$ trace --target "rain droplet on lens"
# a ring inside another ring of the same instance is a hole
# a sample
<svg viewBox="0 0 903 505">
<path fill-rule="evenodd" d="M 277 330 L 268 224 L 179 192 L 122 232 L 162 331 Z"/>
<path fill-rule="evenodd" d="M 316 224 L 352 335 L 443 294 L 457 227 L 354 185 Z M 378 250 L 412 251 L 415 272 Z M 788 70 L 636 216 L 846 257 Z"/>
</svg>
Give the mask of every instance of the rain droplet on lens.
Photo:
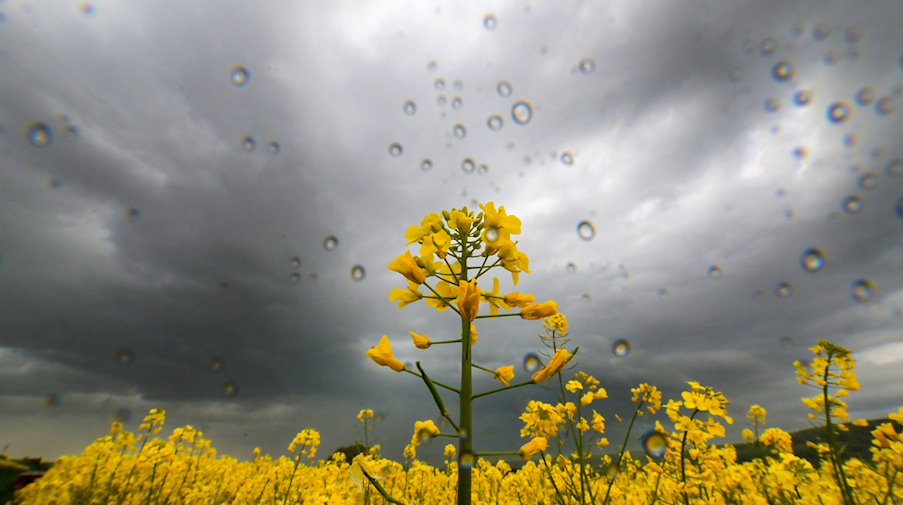
<svg viewBox="0 0 903 505">
<path fill-rule="evenodd" d="M 494 30 L 497 26 L 498 21 L 496 15 L 492 13 L 486 13 L 483 18 L 483 26 L 488 30 Z"/>
<path fill-rule="evenodd" d="M 825 22 L 821 22 L 816 25 L 813 29 L 813 38 L 818 41 L 823 41 L 827 39 L 831 35 L 832 29 L 831 25 Z"/>
<path fill-rule="evenodd" d="M 499 229 L 495 227 L 490 227 L 486 229 L 485 238 L 486 236 L 486 241 L 492 243 L 496 242 L 499 238 L 500 234 Z"/>
<path fill-rule="evenodd" d="M 655 430 L 650 430 L 641 437 L 641 442 L 644 450 L 649 457 L 656 459 L 661 459 L 665 457 L 668 447 L 668 442 L 666 436 Z"/>
<path fill-rule="evenodd" d="M 877 285 L 872 281 L 868 279 L 857 279 L 851 283 L 850 290 L 850 294 L 853 300 L 859 303 L 865 303 L 871 301 L 874 297 L 877 290 Z"/>
<path fill-rule="evenodd" d="M 594 224 L 589 221 L 581 221 L 577 226 L 577 232 L 579 237 L 584 240 L 590 240 L 594 238 L 596 231 Z"/>
<path fill-rule="evenodd" d="M 330 251 L 334 250 L 338 244 L 338 239 L 334 236 L 331 235 L 324 238 L 323 242 L 323 246 L 325 250 Z"/>
<path fill-rule="evenodd" d="M 48 393 L 44 398 L 44 405 L 51 408 L 55 408 L 60 406 L 62 402 L 61 394 L 56 393 Z"/>
<path fill-rule="evenodd" d="M 503 120 L 501 116 L 497 115 L 491 115 L 487 120 L 487 125 L 491 131 L 497 131 L 501 129 L 503 125 Z"/>
<path fill-rule="evenodd" d="M 775 97 L 772 97 L 767 99 L 764 103 L 763 107 L 766 112 L 777 112 L 781 110 L 781 103 L 779 99 Z"/>
<path fill-rule="evenodd" d="M 539 370 L 542 365 L 542 363 L 538 355 L 534 353 L 529 353 L 524 357 L 523 364 L 523 368 L 529 373 L 533 373 Z"/>
<path fill-rule="evenodd" d="M 707 272 L 709 277 L 713 279 L 718 279 L 723 273 L 722 269 L 718 266 L 717 265 L 713 265 L 709 267 Z"/>
<path fill-rule="evenodd" d="M 775 287 L 775 293 L 778 297 L 783 298 L 787 298 L 793 294 L 794 290 L 793 285 L 787 282 L 779 282 Z"/>
<path fill-rule="evenodd" d="M 475 458 L 472 452 L 461 452 L 459 459 L 459 469 L 464 470 L 472 470 L 475 462 Z"/>
<path fill-rule="evenodd" d="M 438 78 L 434 81 L 434 89 L 438 91 L 444 90 L 445 88 L 445 81 L 442 77 Z"/>
<path fill-rule="evenodd" d="M 577 271 L 577 267 L 575 263 L 571 262 L 568 262 L 566 266 L 566 271 L 571 274 L 575 273 Z"/>
<path fill-rule="evenodd" d="M 466 136 L 466 130 L 465 126 L 459 123 L 460 124 L 456 124 L 453 128 L 453 134 L 456 138 L 461 139 L 465 138 Z"/>
<path fill-rule="evenodd" d="M 807 148 L 803 146 L 799 146 L 795 148 L 794 149 L 792 153 L 793 157 L 799 160 L 803 160 L 808 154 Z"/>
<path fill-rule="evenodd" d="M 809 248 L 804 250 L 800 258 L 800 262 L 803 269 L 808 272 L 813 273 L 819 272 L 824 269 L 827 263 L 827 257 L 824 251 L 818 248 Z"/>
<path fill-rule="evenodd" d="M 388 149 L 389 155 L 396 158 L 401 156 L 403 152 L 403 147 L 398 143 L 396 142 L 389 145 Z"/>
<path fill-rule="evenodd" d="M 893 113 L 896 108 L 896 98 L 892 96 L 885 96 L 877 100 L 875 104 L 875 112 L 880 115 L 884 116 Z"/>
<path fill-rule="evenodd" d="M 295 256 L 293 256 L 290 260 L 290 264 L 292 269 L 297 269 L 301 266 L 301 261 L 299 257 Z"/>
<path fill-rule="evenodd" d="M 296 272 L 292 272 L 290 275 L 290 282 L 294 284 L 300 282 L 301 278 L 301 277 L 300 273 Z"/>
<path fill-rule="evenodd" d="M 846 29 L 845 34 L 845 41 L 849 44 L 856 44 L 860 42 L 862 38 L 863 34 L 861 28 L 857 26 L 851 26 Z"/>
<path fill-rule="evenodd" d="M 250 73 L 244 66 L 240 65 L 236 65 L 231 68 L 230 73 L 230 80 L 234 85 L 239 87 L 243 87 L 249 83 L 250 77 Z"/>
<path fill-rule="evenodd" d="M 461 109 L 463 105 L 463 101 L 461 97 L 457 96 L 454 96 L 451 102 L 451 107 L 456 110 L 457 110 Z"/>
<path fill-rule="evenodd" d="M 475 163 L 473 159 L 469 158 L 465 158 L 461 164 L 462 171 L 467 174 L 473 173 L 475 169 Z"/>
<path fill-rule="evenodd" d="M 802 89 L 797 91 L 794 95 L 793 100 L 796 106 L 803 107 L 809 105 L 813 101 L 814 97 L 814 91 L 810 89 Z"/>
<path fill-rule="evenodd" d="M 134 353 L 129 349 L 121 349 L 116 352 L 114 356 L 115 360 L 119 365 L 126 366 L 130 365 L 134 360 Z"/>
<path fill-rule="evenodd" d="M 863 203 L 862 199 L 855 195 L 851 195 L 844 199 L 842 206 L 844 211 L 848 214 L 855 214 L 861 211 L 863 207 Z"/>
<path fill-rule="evenodd" d="M 872 86 L 866 86 L 861 88 L 856 92 L 855 99 L 856 103 L 860 106 L 863 107 L 871 105 L 877 97 L 877 92 Z"/>
<path fill-rule="evenodd" d="M 775 39 L 769 37 L 762 40 L 759 46 L 760 50 L 760 54 L 767 57 L 772 55 L 776 52 L 777 48 L 777 43 Z"/>
<path fill-rule="evenodd" d="M 513 88 L 510 82 L 506 81 L 500 81 L 497 85 L 496 89 L 499 95 L 503 97 L 510 97 L 513 91 Z"/>
<path fill-rule="evenodd" d="M 518 125 L 526 125 L 532 119 L 533 111 L 533 107 L 530 101 L 526 100 L 519 100 L 513 104 L 511 111 L 512 118 Z"/>
<path fill-rule="evenodd" d="M 404 102 L 403 107 L 403 111 L 406 115 L 411 116 L 415 114 L 417 109 L 416 102 L 409 99 Z"/>
<path fill-rule="evenodd" d="M 224 360 L 220 357 L 217 356 L 210 359 L 210 367 L 212 371 L 216 372 L 221 371 L 224 367 Z"/>
<path fill-rule="evenodd" d="M 631 350 L 631 346 L 628 340 L 624 339 L 616 339 L 612 344 L 612 352 L 614 356 L 621 358 L 627 357 Z"/>
<path fill-rule="evenodd" d="M 596 67 L 596 64 L 594 60 L 590 58 L 584 58 L 578 63 L 578 68 L 581 73 L 587 75 L 593 73 Z"/>
<path fill-rule="evenodd" d="M 358 282 L 363 280 L 366 276 L 366 272 L 364 267 L 360 265 L 355 265 L 351 270 L 350 274 L 352 279 L 353 280 Z"/>
<path fill-rule="evenodd" d="M 26 136 L 29 143 L 34 147 L 43 148 L 50 144 L 52 140 L 52 133 L 50 128 L 47 124 L 40 122 L 34 122 L 27 127 L 26 132 Z"/>
<path fill-rule="evenodd" d="M 224 394 L 228 397 L 235 397 L 238 393 L 238 386 L 236 382 L 232 381 L 226 381 L 222 386 L 222 390 Z"/>
<path fill-rule="evenodd" d="M 281 146 L 279 142 L 274 141 L 270 141 L 267 146 L 267 149 L 270 154 L 278 154 L 281 150 Z"/>
<path fill-rule="evenodd" d="M 561 163 L 567 166 L 570 166 L 574 164 L 574 154 L 570 151 L 565 151 L 561 153 L 560 158 Z"/>
<path fill-rule="evenodd" d="M 242 149 L 246 152 L 253 152 L 256 147 L 256 141 L 250 136 L 247 135 L 240 138 L 240 145 Z"/>
<path fill-rule="evenodd" d="M 852 112 L 850 107 L 846 102 L 840 101 L 841 102 L 836 102 L 830 105 L 827 110 L 827 117 L 829 121 L 835 124 L 840 124 L 848 120 Z"/>
<path fill-rule="evenodd" d="M 480 175 L 484 175 L 488 173 L 489 169 L 488 165 L 484 164 L 480 164 L 477 168 L 477 174 Z"/>
<path fill-rule="evenodd" d="M 438 66 L 436 61 L 434 60 L 430 60 L 427 64 L 427 68 L 428 72 L 434 72 L 436 71 Z"/>
<path fill-rule="evenodd" d="M 428 158 L 421 160 L 421 164 L 420 166 L 422 171 L 426 172 L 431 170 L 433 166 L 433 162 Z"/>
<path fill-rule="evenodd" d="M 453 88 L 457 91 L 459 91 L 463 90 L 463 85 L 462 81 L 458 80 L 455 80 L 453 84 Z"/>
<path fill-rule="evenodd" d="M 441 95 L 437 96 L 437 104 L 442 107 L 446 106 L 447 100 L 447 99 L 445 95 Z M 445 117 L 444 114 L 443 112 L 443 117 Z"/>
<path fill-rule="evenodd" d="M 889 161 L 887 165 L 885 170 L 888 177 L 895 178 L 900 177 L 903 173 L 903 160 L 898 159 L 894 159 Z"/>
<path fill-rule="evenodd" d="M 793 78 L 795 71 L 793 64 L 786 60 L 775 64 L 772 70 L 772 75 L 775 81 L 780 82 L 787 82 Z"/>
</svg>

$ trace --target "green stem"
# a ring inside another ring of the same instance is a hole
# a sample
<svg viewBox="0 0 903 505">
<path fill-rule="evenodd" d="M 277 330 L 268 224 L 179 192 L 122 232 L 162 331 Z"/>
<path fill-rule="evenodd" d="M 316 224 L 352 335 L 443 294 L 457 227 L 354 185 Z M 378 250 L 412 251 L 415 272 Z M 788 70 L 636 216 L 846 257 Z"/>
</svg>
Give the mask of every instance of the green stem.
<svg viewBox="0 0 903 505">
<path fill-rule="evenodd" d="M 447 344 L 460 343 L 462 339 L 458 339 L 454 340 L 436 341 L 431 341 L 429 346 L 436 345 Z"/>
<path fill-rule="evenodd" d="M 434 381 L 430 379 L 430 382 L 438 386 L 453 392 L 460 395 L 460 391 L 456 388 L 446 385 L 438 381 Z M 404 371 L 419 378 L 423 378 L 421 375 L 412 371 L 405 369 Z"/>
<path fill-rule="evenodd" d="M 496 375 L 496 371 L 486 368 L 475 363 L 471 363 L 473 367 L 491 374 L 494 376 Z"/>
<path fill-rule="evenodd" d="M 404 503 L 390 496 L 385 489 L 377 480 L 373 478 L 361 467 L 361 471 L 364 476 L 377 490 L 384 499 L 391 503 L 398 505 L 405 505 Z"/>
<path fill-rule="evenodd" d="M 522 315 L 522 311 L 521 313 L 511 313 L 491 315 L 487 315 L 477 316 L 476 319 L 490 319 L 506 317 L 519 317 Z"/>
<path fill-rule="evenodd" d="M 441 397 L 434 386 L 434 382 L 429 378 L 422 367 L 419 361 L 415 364 L 421 373 L 421 377 L 428 388 L 441 414 L 458 433 L 460 430 L 456 423 L 453 421 L 443 402 Z"/>
<path fill-rule="evenodd" d="M 461 438 L 459 445 L 459 458 L 472 453 L 473 428 L 472 411 L 473 394 L 472 387 L 471 322 L 461 316 L 462 353 L 461 365 L 460 417 L 459 417 Z M 457 492 L 457 505 L 470 505 L 472 500 L 472 468 L 459 465 Z M 467 281 L 468 270 L 467 266 L 468 252 L 466 247 L 462 249 L 461 266 L 462 264 L 461 280 Z"/>
<path fill-rule="evenodd" d="M 481 393 L 472 396 L 472 400 L 491 395 L 497 393 L 521 387 L 534 384 L 532 380 L 529 381 L 505 387 L 499 388 Z"/>
</svg>

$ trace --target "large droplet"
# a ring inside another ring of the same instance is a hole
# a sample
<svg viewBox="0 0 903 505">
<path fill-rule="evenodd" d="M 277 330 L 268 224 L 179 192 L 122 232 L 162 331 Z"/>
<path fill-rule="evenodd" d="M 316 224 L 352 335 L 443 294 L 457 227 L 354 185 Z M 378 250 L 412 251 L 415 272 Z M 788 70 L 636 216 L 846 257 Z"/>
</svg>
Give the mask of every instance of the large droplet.
<svg viewBox="0 0 903 505">
<path fill-rule="evenodd" d="M 513 104 L 511 111 L 512 118 L 518 125 L 526 125 L 532 119 L 533 111 L 533 105 L 527 100 L 519 100 Z"/>
<path fill-rule="evenodd" d="M 852 112 L 850 107 L 846 102 L 840 101 L 841 102 L 836 102 L 830 105 L 827 110 L 827 117 L 829 121 L 835 124 L 841 124 L 848 120 Z"/>
<path fill-rule="evenodd" d="M 865 86 L 858 90 L 855 96 L 855 100 L 858 105 L 863 107 L 871 105 L 876 100 L 877 96 L 877 92 L 873 87 L 869 86 Z"/>
<path fill-rule="evenodd" d="M 814 99 L 814 91 L 810 89 L 801 89 L 796 92 L 793 99 L 794 103 L 799 107 L 803 107 L 809 105 Z"/>
<path fill-rule="evenodd" d="M 406 115 L 411 116 L 415 114 L 417 109 L 416 102 L 409 99 L 404 102 L 403 107 L 403 111 Z"/>
<path fill-rule="evenodd" d="M 435 79 L 434 84 L 434 89 L 438 91 L 444 90 L 445 88 L 445 81 L 442 77 Z"/>
<path fill-rule="evenodd" d="M 570 166 L 574 164 L 574 154 L 570 151 L 563 151 L 560 156 L 560 160 L 563 165 Z"/>
<path fill-rule="evenodd" d="M 820 248 L 809 248 L 804 250 L 800 258 L 800 262 L 803 269 L 808 272 L 813 273 L 819 272 L 824 269 L 827 263 L 826 254 Z"/>
<path fill-rule="evenodd" d="M 463 99 L 458 96 L 454 96 L 451 102 L 451 107 L 456 110 L 460 110 L 463 106 Z"/>
<path fill-rule="evenodd" d="M 578 68 L 581 73 L 587 75 L 593 73 L 596 67 L 596 64 L 594 60 L 590 58 L 584 58 L 578 63 Z"/>
<path fill-rule="evenodd" d="M 876 284 L 872 281 L 868 279 L 857 279 L 851 283 L 850 290 L 851 297 L 855 302 L 864 303 L 871 301 L 874 297 L 877 290 Z"/>
<path fill-rule="evenodd" d="M 581 221 L 577 226 L 577 232 L 579 237 L 584 240 L 590 240 L 594 238 L 596 232 L 594 224 L 589 221 Z"/>
<path fill-rule="evenodd" d="M 52 140 L 52 133 L 50 128 L 47 124 L 40 122 L 36 122 L 29 125 L 26 130 L 26 136 L 29 143 L 34 147 L 43 148 L 50 144 Z"/>
<path fill-rule="evenodd" d="M 363 280 L 366 275 L 366 271 L 364 267 L 360 265 L 355 265 L 351 270 L 350 274 L 352 279 L 353 280 L 358 282 Z"/>
<path fill-rule="evenodd" d="M 571 274 L 576 273 L 577 269 L 576 263 L 570 262 L 566 264 L 566 271 Z"/>
<path fill-rule="evenodd" d="M 334 250 L 338 244 L 338 239 L 334 236 L 331 235 L 324 238 L 323 242 L 323 246 L 325 250 L 330 251 Z"/>
<path fill-rule="evenodd" d="M 775 81 L 780 82 L 787 82 L 793 78 L 795 70 L 793 64 L 786 60 L 775 64 L 772 70 L 772 75 Z"/>
<path fill-rule="evenodd" d="M 513 91 L 513 88 L 510 82 L 506 81 L 500 81 L 497 85 L 496 89 L 499 95 L 503 97 L 510 97 Z"/>
<path fill-rule="evenodd" d="M 616 339 L 612 344 L 612 354 L 619 358 L 623 358 L 628 356 L 631 350 L 631 346 L 628 340 L 624 339 Z"/>
<path fill-rule="evenodd" d="M 281 144 L 278 142 L 274 141 L 270 141 L 267 145 L 267 149 L 270 154 L 278 154 L 281 150 Z"/>
<path fill-rule="evenodd" d="M 299 257 L 295 256 L 294 256 L 290 258 L 290 265 L 292 269 L 296 269 L 300 268 L 301 264 L 301 261 Z"/>
<path fill-rule="evenodd" d="M 656 430 L 650 430 L 641 437 L 641 441 L 643 448 L 647 455 L 655 459 L 661 459 L 665 457 L 668 447 L 668 442 L 666 436 Z"/>
<path fill-rule="evenodd" d="M 253 152 L 256 147 L 256 142 L 253 137 L 247 135 L 240 138 L 240 143 L 241 149 L 247 152 Z"/>
<path fill-rule="evenodd" d="M 388 149 L 389 155 L 396 158 L 401 156 L 403 152 L 403 147 L 398 143 L 396 142 L 389 145 Z"/>
<path fill-rule="evenodd" d="M 492 13 L 486 13 L 483 18 L 483 26 L 488 30 L 493 30 L 497 27 L 498 21 L 496 15 Z"/>
<path fill-rule="evenodd" d="M 523 368 L 529 373 L 533 373 L 539 370 L 542 365 L 541 361 L 538 355 L 534 353 L 529 353 L 524 357 L 523 364 Z"/>
<path fill-rule="evenodd" d="M 243 87 L 249 83 L 250 77 L 250 73 L 244 66 L 240 65 L 236 65 L 231 68 L 230 73 L 230 80 L 234 85 L 239 87 Z"/>
</svg>

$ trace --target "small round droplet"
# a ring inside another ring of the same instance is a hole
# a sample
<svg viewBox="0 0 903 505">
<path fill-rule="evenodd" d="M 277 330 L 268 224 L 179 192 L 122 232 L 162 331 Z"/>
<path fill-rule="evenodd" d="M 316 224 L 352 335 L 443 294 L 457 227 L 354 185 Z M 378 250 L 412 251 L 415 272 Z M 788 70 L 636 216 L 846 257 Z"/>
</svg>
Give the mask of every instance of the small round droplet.
<svg viewBox="0 0 903 505">
<path fill-rule="evenodd" d="M 753 298 L 756 300 L 764 300 L 767 296 L 766 292 L 765 291 L 758 289 L 760 290 L 755 290 L 753 293 Z"/>
<path fill-rule="evenodd" d="M 496 89 L 499 95 L 503 97 L 510 97 L 513 92 L 513 88 L 510 82 L 506 81 L 500 81 L 497 85 Z"/>
<path fill-rule="evenodd" d="M 526 125 L 532 119 L 533 111 L 533 105 L 527 100 L 519 100 L 513 104 L 511 111 L 512 118 L 518 125 Z"/>
<path fill-rule="evenodd" d="M 240 141 L 240 145 L 242 149 L 246 152 L 253 152 L 256 147 L 256 141 L 250 136 L 245 136 L 241 137 Z"/>
<path fill-rule="evenodd" d="M 453 134 L 456 138 L 461 139 L 465 138 L 466 136 L 466 128 L 464 125 L 460 124 L 456 124 L 453 128 Z"/>
<path fill-rule="evenodd" d="M 290 282 L 294 284 L 297 284 L 301 279 L 301 274 L 297 272 L 291 272 L 289 276 Z"/>
<path fill-rule="evenodd" d="M 447 103 L 447 99 L 445 95 L 441 94 L 439 95 L 438 95 L 436 100 L 438 105 L 443 108 Z M 445 117 L 443 112 L 443 117 Z"/>
<path fill-rule="evenodd" d="M 563 151 L 560 156 L 560 160 L 563 165 L 570 166 L 574 165 L 574 154 L 570 151 Z"/>
<path fill-rule="evenodd" d="M 483 26 L 488 30 L 493 30 L 497 27 L 498 21 L 496 15 L 492 13 L 486 13 L 483 18 Z"/>
<path fill-rule="evenodd" d="M 856 26 L 851 26 L 846 29 L 844 39 L 849 44 L 855 44 L 859 43 L 862 39 L 863 35 L 861 27 Z"/>
<path fill-rule="evenodd" d="M 828 66 L 833 66 L 840 62 L 841 56 L 837 52 L 832 50 L 827 52 L 823 58 L 823 63 Z"/>
<path fill-rule="evenodd" d="M 301 266 L 301 261 L 299 257 L 295 256 L 291 258 L 290 259 L 290 265 L 292 269 L 297 269 Z"/>
<path fill-rule="evenodd" d="M 587 75 L 593 73 L 596 67 L 596 64 L 594 60 L 590 58 L 584 58 L 579 62 L 578 67 L 581 74 Z"/>
<path fill-rule="evenodd" d="M 453 96 L 451 103 L 451 107 L 456 110 L 460 110 L 463 106 L 463 100 L 460 96 L 455 96 L 454 98 Z"/>
<path fill-rule="evenodd" d="M 793 64 L 785 60 L 777 63 L 772 69 L 772 75 L 775 81 L 780 82 L 788 82 L 793 78 L 795 71 Z"/>
<path fill-rule="evenodd" d="M 842 205 L 843 210 L 848 214 L 856 214 L 862 210 L 863 206 L 863 202 L 861 198 L 855 195 L 851 195 L 844 199 Z"/>
<path fill-rule="evenodd" d="M 330 251 L 334 250 L 338 244 L 338 239 L 334 236 L 331 235 L 324 238 L 323 242 L 323 246 L 325 250 Z"/>
<path fill-rule="evenodd" d="M 790 297 L 793 293 L 794 289 L 793 285 L 788 282 L 779 282 L 775 287 L 775 293 L 778 297 L 782 298 L 786 298 Z"/>
<path fill-rule="evenodd" d="M 487 125 L 491 131 L 497 131 L 501 129 L 503 125 L 503 120 L 501 116 L 497 115 L 491 115 L 487 120 Z"/>
<path fill-rule="evenodd" d="M 211 371 L 216 372 L 221 371 L 224 367 L 224 361 L 222 357 L 217 356 L 212 358 L 211 358 L 209 363 Z"/>
<path fill-rule="evenodd" d="M 830 37 L 832 30 L 831 25 L 825 22 L 821 22 L 816 25 L 813 29 L 813 38 L 818 41 L 823 41 Z"/>
<path fill-rule="evenodd" d="M 267 151 L 271 154 L 278 154 L 281 150 L 281 144 L 278 142 L 274 141 L 270 141 L 267 145 Z"/>
<path fill-rule="evenodd" d="M 428 72 L 434 72 L 437 70 L 438 66 L 437 62 L 434 60 L 430 60 L 427 64 L 427 68 Z"/>
<path fill-rule="evenodd" d="M 48 146 L 52 140 L 52 133 L 50 128 L 47 124 L 40 122 L 36 122 L 31 124 L 30 124 L 26 130 L 26 136 L 29 143 L 34 147 L 41 148 Z"/>
<path fill-rule="evenodd" d="M 420 166 L 422 171 L 426 172 L 431 170 L 433 167 L 433 163 L 431 159 L 427 158 L 421 161 L 421 165 Z"/>
<path fill-rule="evenodd" d="M 897 178 L 903 175 L 903 160 L 898 159 L 894 159 L 889 161 L 885 169 L 887 176 L 893 178 Z"/>
<path fill-rule="evenodd" d="M 775 39 L 769 37 L 762 40 L 759 45 L 760 50 L 760 54 L 767 57 L 772 55 L 776 52 L 777 48 L 777 43 Z"/>
<path fill-rule="evenodd" d="M 132 207 L 125 210 L 125 220 L 136 220 L 140 218 L 141 214 L 140 209 Z"/>
<path fill-rule="evenodd" d="M 453 86 L 454 90 L 459 91 L 463 90 L 463 82 L 459 80 L 455 80 L 453 84 Z"/>
<path fill-rule="evenodd" d="M 438 78 L 434 81 L 434 89 L 438 91 L 444 90 L 445 88 L 445 81 L 442 77 Z"/>
<path fill-rule="evenodd" d="M 571 274 L 576 273 L 577 269 L 576 263 L 570 262 L 566 264 L 566 271 Z"/>
<path fill-rule="evenodd" d="M 867 303 L 873 299 L 877 290 L 877 285 L 872 281 L 868 279 L 857 279 L 851 283 L 850 290 L 850 294 L 853 300 L 859 303 Z"/>
<path fill-rule="evenodd" d="M 848 120 L 852 112 L 850 107 L 846 102 L 840 101 L 842 102 L 836 102 L 830 105 L 827 110 L 827 117 L 829 121 L 835 124 L 840 124 Z"/>
<path fill-rule="evenodd" d="M 538 355 L 534 353 L 529 353 L 524 357 L 523 364 L 523 368 L 529 373 L 533 373 L 539 370 L 542 365 L 542 363 Z"/>
<path fill-rule="evenodd" d="M 462 161 L 461 166 L 463 172 L 467 174 L 473 173 L 476 167 L 474 160 L 470 158 L 467 158 Z"/>
<path fill-rule="evenodd" d="M 44 398 L 44 405 L 50 408 L 55 408 L 60 406 L 62 402 L 61 394 L 56 393 L 48 393 Z"/>
<path fill-rule="evenodd" d="M 794 103 L 799 107 L 803 107 L 809 105 L 814 99 L 814 91 L 810 89 L 801 89 L 796 92 L 793 99 Z"/>
<path fill-rule="evenodd" d="M 772 113 L 777 112 L 781 110 L 781 100 L 775 97 L 772 97 L 767 99 L 764 103 L 763 107 L 766 112 L 770 112 Z"/>
<path fill-rule="evenodd" d="M 500 233 L 498 228 L 494 227 L 490 227 L 486 229 L 486 241 L 490 243 L 495 243 L 499 239 Z"/>
<path fill-rule="evenodd" d="M 352 279 L 357 282 L 363 281 L 366 275 L 366 271 L 364 267 L 360 265 L 355 265 L 351 270 L 350 274 Z"/>
<path fill-rule="evenodd" d="M 801 161 L 806 158 L 808 154 L 808 149 L 804 146 L 799 146 L 794 148 L 792 152 L 793 157 Z"/>
<path fill-rule="evenodd" d="M 489 166 L 485 164 L 480 164 L 477 168 L 477 174 L 479 175 L 483 175 L 487 174 L 489 170 Z"/>
<path fill-rule="evenodd" d="M 668 442 L 666 437 L 661 433 L 652 429 L 641 437 L 641 442 L 644 450 L 648 456 L 657 459 L 662 459 L 666 455 L 668 447 Z"/>
<path fill-rule="evenodd" d="M 897 105 L 897 101 L 895 97 L 891 96 L 885 96 L 877 100 L 875 104 L 875 112 L 879 115 L 885 116 L 890 114 L 894 112 Z"/>
<path fill-rule="evenodd" d="M 861 88 L 856 92 L 855 99 L 856 102 L 859 106 L 863 107 L 871 105 L 876 100 L 877 96 L 877 92 L 872 86 L 866 86 Z"/>
<path fill-rule="evenodd" d="M 403 112 L 409 116 L 413 116 L 416 112 L 417 108 L 415 100 L 408 100 L 404 101 L 403 108 Z"/>
<path fill-rule="evenodd" d="M 612 344 L 612 353 L 615 357 L 622 358 L 627 357 L 631 350 L 631 346 L 629 342 L 625 339 L 616 339 Z"/>
<path fill-rule="evenodd" d="M 472 470 L 474 464 L 475 458 L 472 452 L 462 452 L 459 458 L 459 469 L 467 471 Z"/>
<path fill-rule="evenodd" d="M 234 86 L 243 87 L 249 83 L 250 77 L 250 73 L 244 66 L 240 65 L 234 65 L 230 71 L 230 79 Z"/>
<path fill-rule="evenodd" d="M 233 381 L 226 381 L 222 386 L 222 390 L 224 394 L 228 397 L 235 397 L 238 393 L 238 385 Z"/>
<path fill-rule="evenodd" d="M 711 265 L 708 269 L 707 273 L 709 277 L 713 279 L 717 279 L 720 278 L 723 273 L 723 271 L 720 267 L 716 265 Z"/>
<path fill-rule="evenodd" d="M 811 273 L 819 272 L 824 269 L 827 263 L 826 255 L 820 248 L 809 248 L 804 250 L 800 258 L 801 265 L 804 270 Z"/>
<path fill-rule="evenodd" d="M 594 238 L 596 231 L 595 226 L 589 221 L 581 221 L 577 226 L 577 232 L 579 237 L 584 240 L 590 240 Z"/>
<path fill-rule="evenodd" d="M 583 303 L 587 303 L 591 302 L 592 298 L 590 294 L 589 293 L 585 293 L 581 295 L 581 301 L 585 302 Z"/>
<path fill-rule="evenodd" d="M 403 148 L 400 144 L 396 142 L 389 145 L 388 150 L 390 156 L 397 158 L 401 156 L 403 152 Z"/>
<path fill-rule="evenodd" d="M 129 366 L 134 360 L 134 353 L 129 349 L 120 349 L 114 354 L 114 358 L 117 363 L 122 366 Z"/>
</svg>

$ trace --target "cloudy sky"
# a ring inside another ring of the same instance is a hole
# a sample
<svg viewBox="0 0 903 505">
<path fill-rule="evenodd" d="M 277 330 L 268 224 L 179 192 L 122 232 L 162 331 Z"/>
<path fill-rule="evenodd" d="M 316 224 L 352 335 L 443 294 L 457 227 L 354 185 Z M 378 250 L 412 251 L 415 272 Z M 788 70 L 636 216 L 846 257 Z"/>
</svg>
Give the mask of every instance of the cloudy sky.
<svg viewBox="0 0 903 505">
<path fill-rule="evenodd" d="M 600 407 L 607 417 L 630 415 L 629 389 L 644 381 L 657 385 L 673 398 L 693 379 L 725 392 L 737 422 L 728 439 L 738 441 L 747 407 L 758 402 L 769 410 L 769 424 L 793 430 L 808 426 L 791 363 L 821 338 L 853 349 L 864 389 L 849 399 L 853 417 L 879 418 L 903 404 L 903 162 L 903 57 L 902 8 L 896 0 L 870 1 L 867 8 L 841 1 L 645 2 L 176 2 L 48 2 L 0 0 L 0 447 L 13 456 L 78 453 L 121 416 L 133 430 L 150 407 L 167 408 L 171 426 L 190 424 L 203 428 L 221 452 L 245 459 L 255 446 L 280 455 L 301 427 L 320 429 L 325 453 L 362 437 L 354 417 L 362 407 L 381 413 L 374 433 L 389 457 L 399 458 L 415 420 L 438 417 L 422 383 L 369 362 L 364 352 L 388 334 L 401 360 L 421 360 L 432 375 L 454 381 L 455 357 L 451 349 L 416 350 L 407 331 L 454 339 L 458 320 L 418 304 L 399 311 L 387 294 L 406 283 L 386 265 L 405 250 L 404 231 L 431 212 L 493 200 L 524 222 L 519 248 L 530 256 L 532 272 L 516 289 L 557 301 L 571 321 L 571 347 L 580 346 L 578 368 L 598 376 L 611 395 Z M 513 450 L 520 444 L 518 415 L 530 398 L 553 399 L 552 390 L 525 387 L 476 406 L 477 450 Z M 529 353 L 542 351 L 540 324 L 514 318 L 483 323 L 475 359 L 488 367 L 517 364 Z M 824 255 L 821 270 L 806 272 L 800 258 L 811 247 Z M 631 343 L 627 357 L 611 353 L 617 338 Z M 477 391 L 492 387 L 491 378 L 480 376 Z M 612 421 L 613 440 L 624 432 Z M 593 233 L 577 233 L 585 220 Z"/>
</svg>

